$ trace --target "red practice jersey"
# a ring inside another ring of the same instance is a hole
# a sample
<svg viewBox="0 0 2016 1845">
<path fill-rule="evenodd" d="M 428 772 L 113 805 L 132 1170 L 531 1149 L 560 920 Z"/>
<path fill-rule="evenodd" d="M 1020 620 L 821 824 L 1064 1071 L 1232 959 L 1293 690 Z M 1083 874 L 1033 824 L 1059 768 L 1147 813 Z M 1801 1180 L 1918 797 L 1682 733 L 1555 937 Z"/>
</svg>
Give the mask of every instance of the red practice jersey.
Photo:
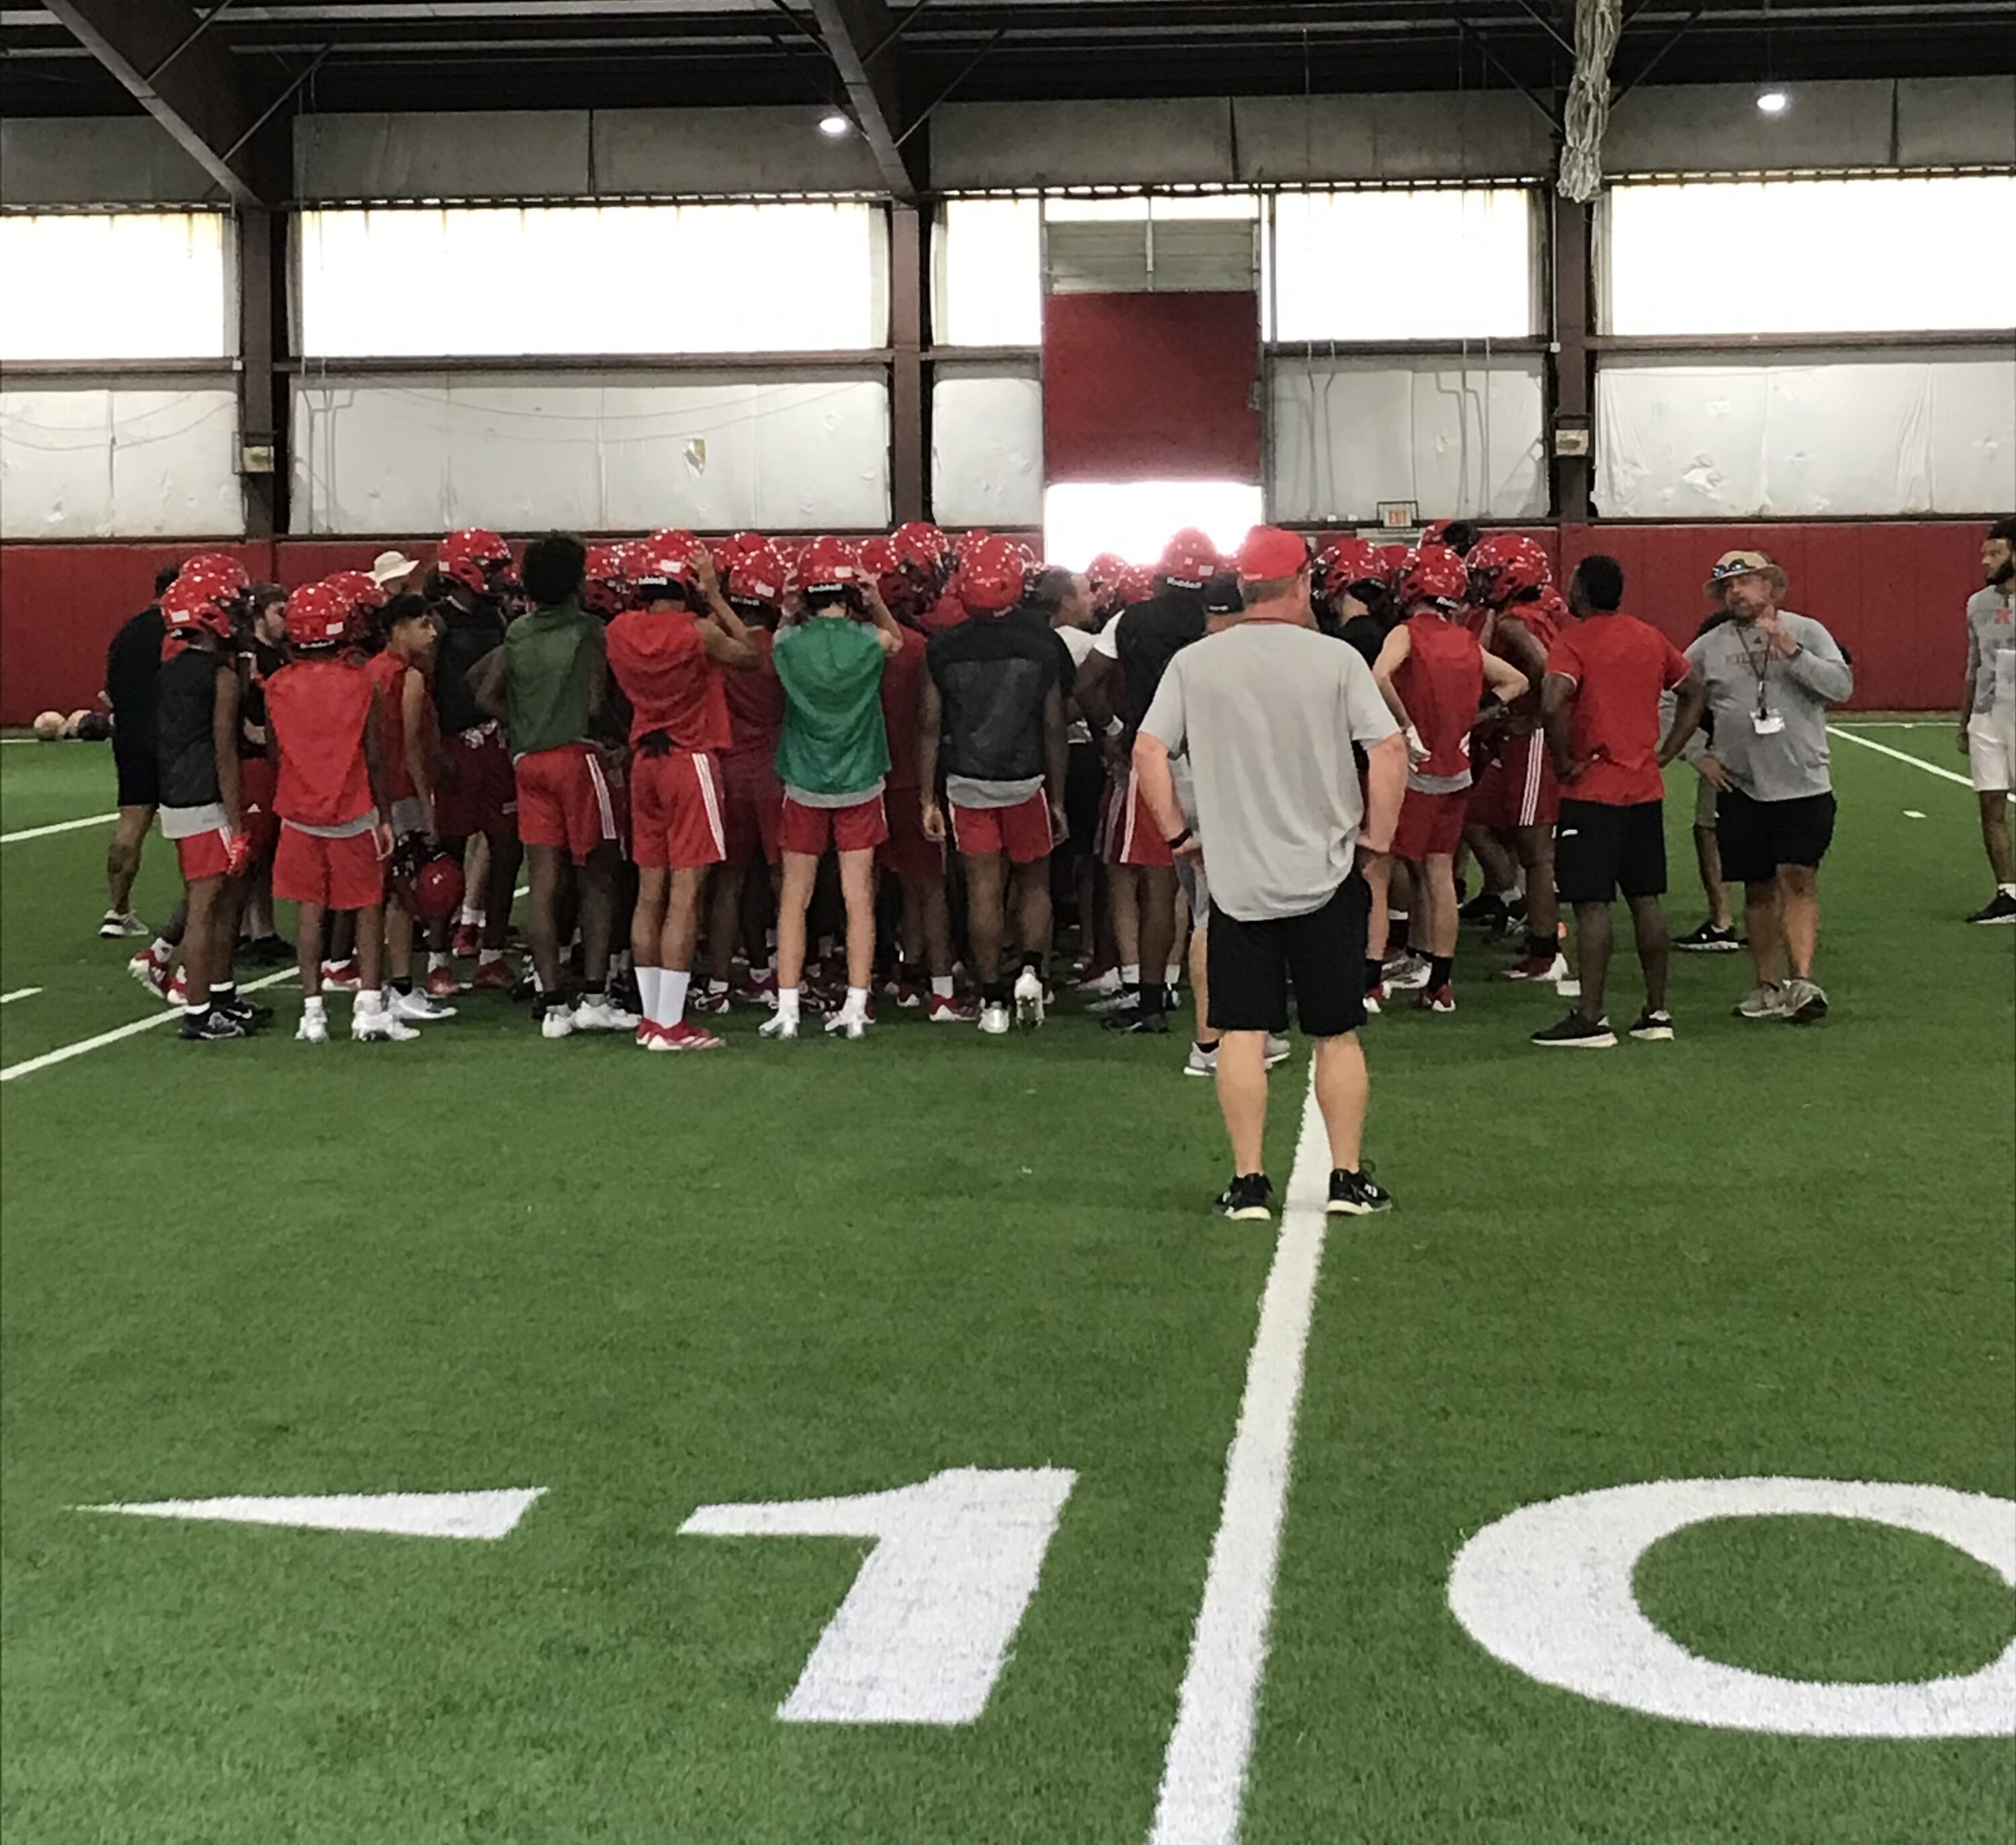
<svg viewBox="0 0 2016 1845">
<path fill-rule="evenodd" d="M 404 694 L 407 673 L 419 671 L 388 649 L 369 658 L 362 671 L 379 690 L 380 751 L 388 800 L 395 801 L 416 798 L 418 792 L 407 761 L 404 720 Z M 430 745 L 436 718 L 431 691 L 423 701 L 423 726 Z"/>
<path fill-rule="evenodd" d="M 724 675 L 707 656 L 701 630 L 691 613 L 637 610 L 619 615 L 607 628 L 607 661 L 618 686 L 632 709 L 629 740 L 633 743 L 652 732 L 663 732 L 682 751 L 717 751 L 729 747 L 732 733 Z"/>
<path fill-rule="evenodd" d="M 373 711 L 374 681 L 367 672 L 338 660 L 306 658 L 287 665 L 267 682 L 268 716 L 279 741 L 281 760 L 274 809 L 280 818 L 307 827 L 345 826 L 372 813 L 374 806 L 366 760 L 365 733 Z"/>
<path fill-rule="evenodd" d="M 1661 798 L 1664 782 L 1657 762 L 1661 694 L 1683 683 L 1691 669 L 1687 659 L 1655 629 L 1627 614 L 1594 614 L 1557 636 L 1548 653 L 1547 672 L 1574 680 L 1578 689 L 1572 708 L 1571 745 L 1574 755 L 1589 766 L 1566 792 L 1568 798 L 1607 805 L 1639 805 Z"/>
<path fill-rule="evenodd" d="M 880 694 L 891 762 L 886 783 L 893 788 L 914 789 L 919 786 L 917 746 L 920 706 L 924 675 L 925 635 L 906 628 L 902 649 L 885 659 Z"/>
<path fill-rule="evenodd" d="M 1476 722 L 1483 683 L 1482 654 L 1476 636 L 1461 624 L 1430 614 L 1416 614 L 1406 622 L 1410 650 L 1395 676 L 1395 689 L 1428 755 L 1410 773 L 1420 783 L 1466 785 L 1471 774 L 1470 733 Z"/>
<path fill-rule="evenodd" d="M 725 676 L 725 694 L 731 734 L 728 751 L 734 755 L 760 754 L 766 762 L 774 757 L 783 721 L 786 697 L 771 661 L 774 635 L 768 630 L 751 627 L 749 639 L 761 658 L 758 668 Z"/>
</svg>

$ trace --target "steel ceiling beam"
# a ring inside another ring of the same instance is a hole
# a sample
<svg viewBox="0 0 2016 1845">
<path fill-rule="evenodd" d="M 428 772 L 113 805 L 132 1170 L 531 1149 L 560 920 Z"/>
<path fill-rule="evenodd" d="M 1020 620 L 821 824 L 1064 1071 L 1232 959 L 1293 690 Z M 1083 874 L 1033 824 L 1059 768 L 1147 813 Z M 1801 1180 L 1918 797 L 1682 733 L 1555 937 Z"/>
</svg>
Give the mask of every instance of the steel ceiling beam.
<svg viewBox="0 0 2016 1845">
<path fill-rule="evenodd" d="M 811 0 L 812 14 L 846 91 L 851 113 L 894 198 L 913 204 L 927 184 L 921 142 L 911 137 L 903 99 L 895 27 L 886 0 Z"/>
</svg>

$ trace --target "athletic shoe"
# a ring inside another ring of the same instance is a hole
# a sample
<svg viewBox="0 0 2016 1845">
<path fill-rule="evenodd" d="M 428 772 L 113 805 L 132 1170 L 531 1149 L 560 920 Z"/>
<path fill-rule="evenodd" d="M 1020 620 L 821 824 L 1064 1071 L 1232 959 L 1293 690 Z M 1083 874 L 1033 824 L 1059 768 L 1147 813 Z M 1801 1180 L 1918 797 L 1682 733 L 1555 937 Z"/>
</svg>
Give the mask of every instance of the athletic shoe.
<svg viewBox="0 0 2016 1845">
<path fill-rule="evenodd" d="M 612 972 L 608 977 L 607 991 L 613 1007 L 617 1011 L 641 1018 L 644 1011 L 639 983 L 635 973 L 626 970 L 621 973 Z"/>
<path fill-rule="evenodd" d="M 651 1035 L 648 1040 L 640 1036 L 639 1042 L 647 1049 L 660 1051 L 699 1051 L 717 1050 L 725 1047 L 725 1040 L 683 1020 L 669 1027 L 647 1021 L 641 1022 L 639 1029 L 640 1034 L 648 1031 Z"/>
<path fill-rule="evenodd" d="M 213 1006 L 213 1010 L 222 1010 L 243 1023 L 248 1035 L 257 1032 L 271 1023 L 275 1015 L 273 1007 L 241 996 L 220 1007 Z"/>
<path fill-rule="evenodd" d="M 1091 1003 L 1085 1010 L 1093 1015 L 1103 1017 L 1120 1012 L 1132 1011 L 1139 1006 L 1139 991 L 1127 991 L 1116 986 L 1110 993 Z"/>
<path fill-rule="evenodd" d="M 442 1021 L 455 1017 L 457 1008 L 437 1004 L 428 993 L 416 989 L 410 993 L 394 994 L 392 1009 L 398 1018 L 409 1023 L 421 1023 Z"/>
<path fill-rule="evenodd" d="M 1383 986 L 1393 991 L 1414 991 L 1426 986 L 1431 971 L 1427 959 L 1407 953 L 1396 962 L 1389 961 L 1385 969 Z"/>
<path fill-rule="evenodd" d="M 243 1021 L 235 1014 L 220 1008 L 207 1008 L 201 1011 L 187 1013 L 181 1022 L 178 1035 L 183 1041 L 223 1041 L 247 1038 L 250 1034 Z"/>
<path fill-rule="evenodd" d="M 1107 968 L 1096 975 L 1077 982 L 1074 989 L 1078 993 L 1103 998 L 1115 995 L 1119 992 L 1121 983 L 1120 971 L 1117 967 Z"/>
<path fill-rule="evenodd" d="M 563 1003 L 547 1007 L 540 1015 L 539 1022 L 542 1038 L 556 1040 L 572 1035 L 575 1029 L 573 1013 Z"/>
<path fill-rule="evenodd" d="M 844 1007 L 825 1022 L 824 1030 L 828 1036 L 841 1036 L 850 1041 L 859 1041 L 867 1036 L 873 1020 L 863 1013 L 851 1011 Z"/>
<path fill-rule="evenodd" d="M 1669 1012 L 1647 1007 L 1629 1028 L 1629 1036 L 1641 1041 L 1672 1041 L 1675 1036 L 1673 1021 Z"/>
<path fill-rule="evenodd" d="M 1235 1221 L 1266 1221 L 1271 1220 L 1272 1183 L 1264 1174 L 1236 1175 L 1215 1201 L 1215 1208 L 1222 1216 Z"/>
<path fill-rule="evenodd" d="M 1830 1006 L 1824 992 L 1814 982 L 1807 979 L 1794 978 L 1787 981 L 1782 989 L 1782 1015 L 1786 1022 L 1803 1025 L 1816 1022 L 1827 1017 Z"/>
<path fill-rule="evenodd" d="M 1166 1014 L 1160 1011 L 1150 1011 L 1137 1009 L 1133 1011 L 1109 1015 L 1102 1022 L 1103 1029 L 1122 1035 L 1166 1036 L 1170 1030 Z"/>
<path fill-rule="evenodd" d="M 353 1009 L 350 1031 L 353 1040 L 408 1042 L 416 1040 L 421 1034 L 389 1011 L 380 1007 L 368 1010 L 361 1004 Z"/>
<path fill-rule="evenodd" d="M 1012 1016 L 1008 1005 L 1000 1003 L 989 1003 L 981 1007 L 978 1018 L 978 1028 L 984 1034 L 997 1036 L 1007 1034 L 1011 1027 Z"/>
<path fill-rule="evenodd" d="M 240 946 L 240 958 L 250 964 L 269 967 L 283 966 L 291 964 L 296 957 L 293 945 L 279 935 L 270 935 L 254 939 Z"/>
<path fill-rule="evenodd" d="M 463 990 L 463 985 L 452 968 L 445 967 L 430 970 L 425 977 L 423 989 L 427 996 L 433 999 L 443 1000 L 452 997 Z"/>
<path fill-rule="evenodd" d="M 1414 1001 L 1414 1009 L 1441 1014 L 1451 1014 L 1456 1009 L 1451 986 L 1445 984 L 1432 989 L 1424 986 L 1417 992 Z"/>
<path fill-rule="evenodd" d="M 1013 987 L 1013 997 L 1017 1022 L 1025 1030 L 1040 1027 L 1044 1022 L 1046 995 L 1043 981 L 1035 968 L 1025 967 L 1017 977 Z"/>
<path fill-rule="evenodd" d="M 358 964 L 354 958 L 339 964 L 326 960 L 322 963 L 320 983 L 325 990 L 355 992 L 361 987 L 361 977 Z"/>
<path fill-rule="evenodd" d="M 1363 1000 L 1364 1008 L 1369 1016 L 1381 1015 L 1388 996 L 1383 982 L 1366 991 Z"/>
<path fill-rule="evenodd" d="M 1370 1177 L 1370 1169 L 1357 1171 L 1334 1168 L 1330 1176 L 1326 1214 L 1348 1215 L 1370 1215 L 1391 1209 L 1393 1201 L 1389 1195 Z"/>
<path fill-rule="evenodd" d="M 1731 953 L 1737 951 L 1743 945 L 1733 926 L 1716 926 L 1710 921 L 1705 921 L 1694 929 L 1673 939 L 1672 947 L 1688 952 Z"/>
<path fill-rule="evenodd" d="M 634 1032 L 640 1020 L 637 1014 L 624 1009 L 607 994 L 596 998 L 584 995 L 572 1011 L 572 1029 L 581 1032 Z"/>
<path fill-rule="evenodd" d="M 517 982 L 508 961 L 502 957 L 479 964 L 469 985 L 474 989 L 510 990 Z M 433 976 L 430 975 L 430 991 L 433 991 Z"/>
<path fill-rule="evenodd" d="M 172 1007 L 187 1010 L 189 1004 L 189 993 L 185 971 L 178 968 L 161 995 L 167 1004 Z"/>
<path fill-rule="evenodd" d="M 100 939 L 120 939 L 147 937 L 151 933 L 147 926 L 131 910 L 122 912 L 108 910 L 103 919 L 98 932 Z"/>
<path fill-rule="evenodd" d="M 1761 982 L 1733 1008 L 1735 1016 L 1751 1020 L 1775 1020 L 1781 1018 L 1786 1011 L 1784 989 L 1776 982 Z"/>
<path fill-rule="evenodd" d="M 473 924 L 463 923 L 458 925 L 454 932 L 452 942 L 452 952 L 458 957 L 470 958 L 477 955 L 481 945 L 480 928 Z"/>
<path fill-rule="evenodd" d="M 1270 1033 L 1266 1036 L 1265 1057 L 1265 1067 L 1271 1068 L 1287 1060 L 1292 1054 L 1292 1046 L 1287 1039 Z"/>
<path fill-rule="evenodd" d="M 1606 1017 L 1592 1023 L 1579 1011 L 1571 1011 L 1557 1025 L 1532 1034 L 1529 1041 L 1537 1046 L 1552 1047 L 1590 1048 L 1613 1048 L 1618 1041 Z"/>
<path fill-rule="evenodd" d="M 748 975 L 733 992 L 736 1000 L 761 1004 L 773 1009 L 776 1004 L 777 984 L 774 972 Z"/>
<path fill-rule="evenodd" d="M 2016 924 L 2016 895 L 2007 890 L 1998 888 L 1995 896 L 1980 910 L 1969 915 L 1966 920 L 1975 925 Z"/>
<path fill-rule="evenodd" d="M 731 1000 L 729 988 L 723 986 L 717 989 L 711 987 L 701 991 L 689 993 L 687 1004 L 689 1012 L 701 1015 L 725 1016 L 731 1010 Z"/>
<path fill-rule="evenodd" d="M 1568 970 L 1565 957 L 1556 953 L 1553 957 L 1534 956 L 1525 957 L 1505 971 L 1502 978 L 1512 981 L 1525 982 L 1541 981 L 1557 982 L 1566 975 Z"/>
<path fill-rule="evenodd" d="M 1508 907 L 1504 898 L 1486 890 L 1460 906 L 1458 911 L 1459 919 L 1465 922 L 1488 924 L 1503 918 L 1508 913 Z"/>
<path fill-rule="evenodd" d="M 1215 1043 L 1207 1050 L 1192 1042 L 1184 1068 L 1186 1076 L 1215 1077 L 1219 1047 Z M 1292 1055 L 1292 1047 L 1287 1040 L 1269 1033 L 1265 1043 L 1265 1067 L 1270 1070 Z"/>
<path fill-rule="evenodd" d="M 934 994 L 930 996 L 927 1016 L 930 1022 L 971 1024 L 977 1018 L 977 1013 L 972 1007 L 962 1005 L 956 998 Z"/>
<path fill-rule="evenodd" d="M 778 1012 L 759 1027 L 759 1035 L 765 1038 L 781 1040 L 794 1040 L 799 1036 L 799 1022 L 797 1018 Z"/>
<path fill-rule="evenodd" d="M 304 1012 L 297 1026 L 295 1039 L 298 1042 L 311 1043 L 326 1043 L 329 1036 L 326 1016 L 320 1012 L 311 1014 Z"/>
<path fill-rule="evenodd" d="M 129 960 L 127 970 L 131 976 L 148 989 L 158 998 L 165 999 L 171 982 L 170 963 L 157 960 L 149 953 L 144 951 Z"/>
</svg>

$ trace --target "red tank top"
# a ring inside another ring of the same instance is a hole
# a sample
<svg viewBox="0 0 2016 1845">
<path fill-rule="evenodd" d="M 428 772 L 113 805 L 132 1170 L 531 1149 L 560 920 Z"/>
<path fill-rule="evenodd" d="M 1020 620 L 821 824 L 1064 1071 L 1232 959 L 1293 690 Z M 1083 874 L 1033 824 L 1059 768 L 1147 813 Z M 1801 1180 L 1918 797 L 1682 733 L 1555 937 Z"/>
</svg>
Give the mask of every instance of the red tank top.
<svg viewBox="0 0 2016 1845">
<path fill-rule="evenodd" d="M 731 733 L 729 753 L 760 753 L 766 762 L 773 757 L 780 737 L 785 709 L 785 694 L 771 662 L 774 635 L 768 630 L 752 627 L 749 638 L 761 658 L 758 668 L 726 675 L 725 688 Z"/>
<path fill-rule="evenodd" d="M 283 819 L 304 826 L 324 827 L 347 825 L 374 810 L 365 755 L 365 732 L 371 715 L 374 681 L 366 672 L 334 660 L 304 659 L 285 666 L 266 683 L 268 720 L 279 742 L 280 762 L 274 811 Z"/>
<path fill-rule="evenodd" d="M 380 749 L 388 800 L 416 799 L 418 792 L 407 759 L 404 718 L 404 695 L 407 673 L 419 670 L 388 650 L 369 658 L 363 671 L 380 690 Z M 431 748 L 435 718 L 434 701 L 430 695 L 422 701 L 422 724 L 426 747 Z"/>
<path fill-rule="evenodd" d="M 1395 688 L 1429 755 L 1413 770 L 1417 777 L 1442 779 L 1467 777 L 1470 771 L 1469 736 L 1477 719 L 1483 682 L 1481 652 L 1476 637 L 1463 625 L 1430 614 L 1418 614 L 1409 618 L 1409 654 L 1395 676 Z"/>
<path fill-rule="evenodd" d="M 679 750 L 711 752 L 729 748 L 732 736 L 723 673 L 707 658 L 701 631 L 689 612 L 639 610 L 621 614 L 609 624 L 607 632 L 608 665 L 632 712 L 629 735 L 632 743 L 653 732 L 664 732 Z"/>
</svg>

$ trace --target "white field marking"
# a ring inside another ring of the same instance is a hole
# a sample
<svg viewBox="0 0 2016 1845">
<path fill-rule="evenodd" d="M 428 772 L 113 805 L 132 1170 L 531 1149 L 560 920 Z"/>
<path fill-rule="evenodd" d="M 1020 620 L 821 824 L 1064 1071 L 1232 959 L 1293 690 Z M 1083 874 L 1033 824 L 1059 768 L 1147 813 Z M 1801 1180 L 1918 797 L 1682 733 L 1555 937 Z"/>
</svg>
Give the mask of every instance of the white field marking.
<svg viewBox="0 0 2016 1845">
<path fill-rule="evenodd" d="M 1313 1065 L 1278 1240 L 1263 1296 L 1239 1418 L 1228 1453 L 1222 1507 L 1150 1833 L 1150 1845 L 1233 1845 L 1237 1837 L 1269 1629 L 1303 1371 L 1327 1226 L 1327 1140 L 1313 1093 Z"/>
<path fill-rule="evenodd" d="M 0 995 L 0 1006 L 40 994 L 44 989 L 39 987 L 26 987 Z"/>
<path fill-rule="evenodd" d="M 992 1470 L 967 1468 L 945 1470 L 917 1484 L 869 1494 L 787 1502 L 718 1504 L 700 1507 L 681 1528 L 681 1535 L 874 1538 L 876 1545 L 776 1715 L 783 1722 L 959 1725 L 978 1721 L 1039 1579 L 1042 1561 L 1076 1476 L 1062 1468 Z"/>
<path fill-rule="evenodd" d="M 1846 1683 L 1787 1679 L 1704 1659 L 1682 1647 L 1645 1616 L 1632 1586 L 1636 1560 L 1663 1537 L 1704 1520 L 1763 1516 L 1822 1516 L 1873 1522 L 1939 1538 L 1973 1558 L 2016 1587 L 2016 1501 L 1932 1485 L 1793 1478 L 1663 1479 L 1583 1493 L 1525 1506 L 1479 1530 L 1455 1556 L 1447 1595 L 1454 1617 L 1485 1649 L 1529 1677 L 1592 1699 L 1666 1718 L 1719 1728 L 1817 1737 L 1917 1738 L 2016 1735 L 2016 1641 L 1975 1673 L 1912 1681 Z"/>
<path fill-rule="evenodd" d="M 183 1014 L 180 1007 L 164 1007 L 153 1015 L 0 1068 L 0 1083 L 16 1079 L 171 1022 L 178 1024 Z M 246 993 L 255 992 L 295 977 L 296 969 L 287 968 L 244 984 L 240 991 Z"/>
<path fill-rule="evenodd" d="M 1905 817 L 1921 820 L 1928 817 L 1924 811 L 1913 809 L 1903 810 Z"/>
<path fill-rule="evenodd" d="M 461 1492 L 277 1497 L 239 1497 L 74 1507 L 77 1511 L 169 1519 L 225 1522 L 324 1530 L 494 1541 L 509 1534 L 545 1488 Z"/>
<path fill-rule="evenodd" d="M 1853 730 L 1892 728 L 1913 730 L 1921 728 L 1953 729 L 1953 720 L 1888 720 L 1844 719 L 1840 721 L 1843 728 Z"/>
<path fill-rule="evenodd" d="M 84 817 L 6 833 L 0 835 L 0 845 L 14 843 L 112 823 L 119 817 L 116 812 Z"/>
<path fill-rule="evenodd" d="M 1921 758 L 1896 749 L 1831 723 L 1827 726 L 1828 733 L 1941 778 L 1971 789 L 1972 786 L 1969 776 L 1926 762 Z"/>
</svg>

